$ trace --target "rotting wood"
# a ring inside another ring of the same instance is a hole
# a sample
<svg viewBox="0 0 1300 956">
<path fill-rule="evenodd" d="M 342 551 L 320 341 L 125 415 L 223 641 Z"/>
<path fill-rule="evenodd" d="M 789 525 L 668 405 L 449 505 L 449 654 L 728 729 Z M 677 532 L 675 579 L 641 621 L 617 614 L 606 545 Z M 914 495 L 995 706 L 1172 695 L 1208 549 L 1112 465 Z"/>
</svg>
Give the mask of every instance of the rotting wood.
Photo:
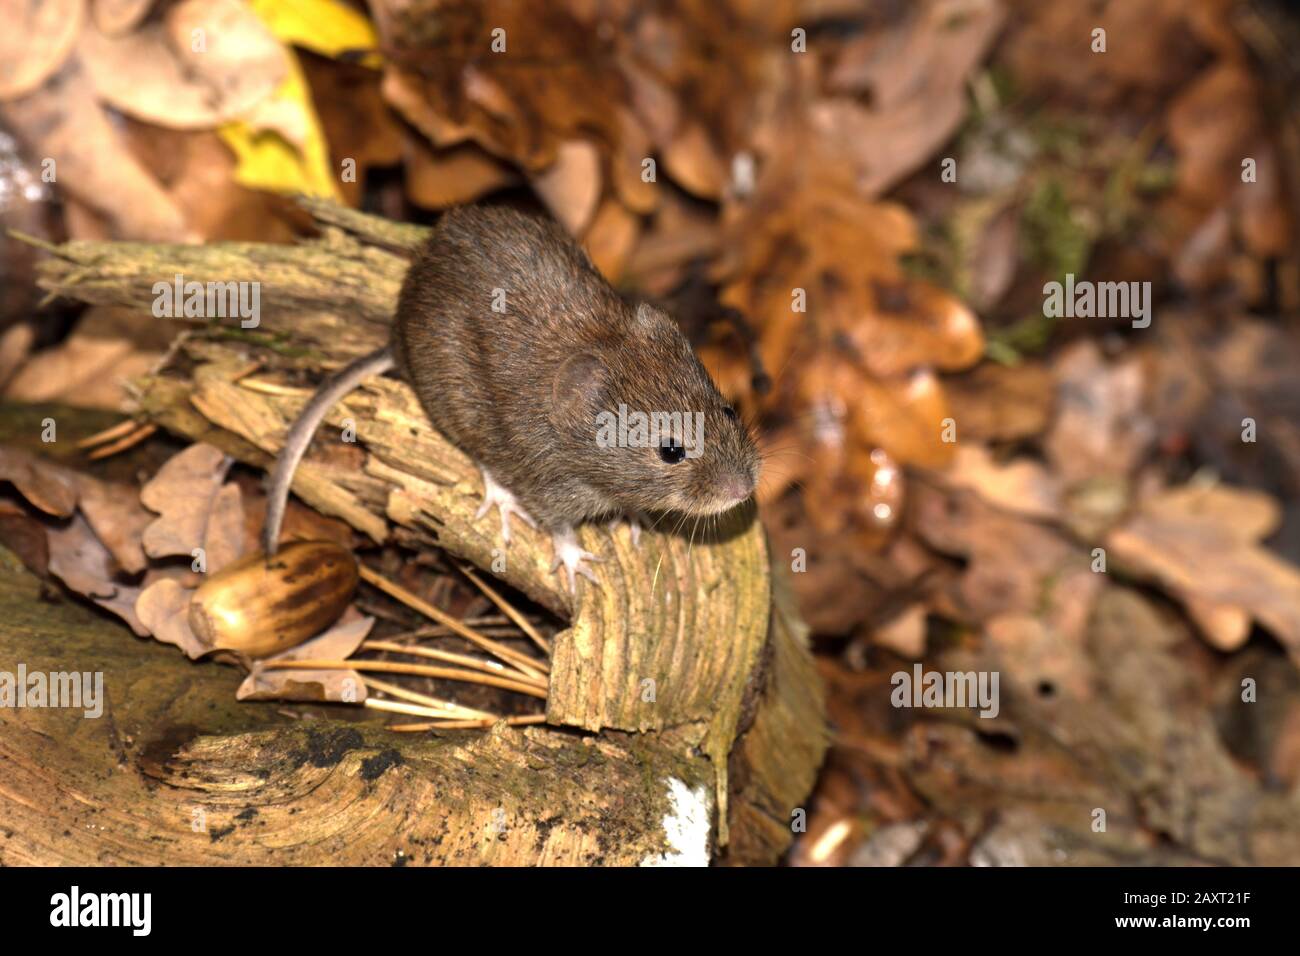
<svg viewBox="0 0 1300 956">
<path fill-rule="evenodd" d="M 339 517 L 374 539 L 430 542 L 486 570 L 571 622 L 554 640 L 547 722 L 591 731 L 637 731 L 649 739 L 670 732 L 685 748 L 699 748 L 711 760 L 722 844 L 728 840 L 728 762 L 781 761 L 775 750 L 802 755 L 781 773 L 746 777 L 765 781 L 760 799 L 783 805 L 801 797 L 825 748 L 819 684 L 798 641 L 764 656 L 769 641 L 789 641 L 788 628 L 771 628 L 772 601 L 765 535 L 752 515 L 738 515 L 728 527 L 704 537 L 647 532 L 635 548 L 626 528 L 584 527 L 583 545 L 601 556 L 601 588 L 582 587 L 575 603 L 551 571 L 550 540 L 522 526 L 503 554 L 496 513 L 474 520 L 482 487 L 470 461 L 432 429 L 408 386 L 394 378 L 369 381 L 333 410 L 295 479 L 294 492 L 320 511 Z M 261 282 L 264 320 L 256 333 L 239 334 L 236 320 L 195 331 L 179 344 L 168 367 L 137 384 L 142 415 L 172 432 L 216 445 L 250 466 L 266 468 L 310 390 L 300 373 L 337 365 L 382 342 L 405 265 L 400 251 L 419 241 L 422 231 L 340 208 L 311 202 L 323 235 L 294 247 L 239 243 L 200 247 L 76 242 L 59 246 L 39 268 L 42 288 L 85 301 L 149 307 L 154 282 L 178 273 L 195 282 L 240 280 Z M 787 739 L 769 741 L 770 759 L 752 751 L 732 752 L 744 718 L 764 726 L 744 705 L 786 706 L 785 697 L 808 701 L 792 711 L 810 720 L 781 724 Z M 769 859 L 789 841 L 788 829 L 758 838 L 752 857 Z M 245 387 L 240 382 L 255 370 L 258 382 L 281 381 L 302 389 Z M 347 419 L 355 424 L 356 444 L 330 441 Z"/>
</svg>

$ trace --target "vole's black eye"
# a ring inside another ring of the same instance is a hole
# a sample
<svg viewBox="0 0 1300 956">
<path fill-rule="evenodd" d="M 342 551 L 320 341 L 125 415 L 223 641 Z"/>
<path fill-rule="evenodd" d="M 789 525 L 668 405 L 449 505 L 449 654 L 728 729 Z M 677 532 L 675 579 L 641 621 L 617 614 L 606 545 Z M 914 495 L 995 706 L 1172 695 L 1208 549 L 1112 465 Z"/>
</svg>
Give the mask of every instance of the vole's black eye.
<svg viewBox="0 0 1300 956">
<path fill-rule="evenodd" d="M 724 406 L 723 411 L 724 415 L 733 421 L 737 421 L 737 412 L 730 406 Z"/>
<path fill-rule="evenodd" d="M 675 464 L 681 461 L 685 458 L 686 452 L 684 447 L 674 439 L 665 439 L 662 443 L 658 450 L 660 458 L 666 463 L 671 464 Z"/>
</svg>

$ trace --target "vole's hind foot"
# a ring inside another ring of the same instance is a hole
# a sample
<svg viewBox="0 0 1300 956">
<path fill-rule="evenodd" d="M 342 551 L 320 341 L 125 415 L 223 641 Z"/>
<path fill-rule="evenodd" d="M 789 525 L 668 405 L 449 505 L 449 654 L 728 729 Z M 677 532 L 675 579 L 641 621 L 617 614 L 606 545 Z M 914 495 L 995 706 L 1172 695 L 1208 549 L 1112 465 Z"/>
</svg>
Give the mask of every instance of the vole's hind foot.
<svg viewBox="0 0 1300 956">
<path fill-rule="evenodd" d="M 486 468 L 480 468 L 481 475 L 485 488 L 483 500 L 475 516 L 476 520 L 482 519 L 493 506 L 497 507 L 501 521 L 503 543 L 510 544 L 510 515 L 516 516 L 530 527 L 535 528 L 536 524 L 534 520 L 519 504 L 516 498 L 508 489 L 496 482 Z"/>
<path fill-rule="evenodd" d="M 603 559 L 583 549 L 572 526 L 566 526 L 552 533 L 552 537 L 555 559 L 551 567 L 552 573 L 563 566 L 565 579 L 571 593 L 576 594 L 576 577 L 581 574 L 594 584 L 598 582 L 591 569 L 585 566 L 585 562 L 599 562 Z"/>
</svg>

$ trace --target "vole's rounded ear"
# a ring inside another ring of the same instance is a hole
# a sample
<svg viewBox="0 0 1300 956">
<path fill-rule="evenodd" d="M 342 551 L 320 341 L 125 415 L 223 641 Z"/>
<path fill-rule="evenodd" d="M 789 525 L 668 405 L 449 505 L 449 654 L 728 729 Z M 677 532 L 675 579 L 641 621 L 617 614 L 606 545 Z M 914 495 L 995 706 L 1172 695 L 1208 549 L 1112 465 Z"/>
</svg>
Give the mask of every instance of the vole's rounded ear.
<svg viewBox="0 0 1300 956">
<path fill-rule="evenodd" d="M 567 359 L 558 370 L 553 381 L 551 419 L 557 422 L 586 422 L 602 406 L 609 375 L 607 365 L 597 356 L 588 352 L 580 352 Z"/>
</svg>

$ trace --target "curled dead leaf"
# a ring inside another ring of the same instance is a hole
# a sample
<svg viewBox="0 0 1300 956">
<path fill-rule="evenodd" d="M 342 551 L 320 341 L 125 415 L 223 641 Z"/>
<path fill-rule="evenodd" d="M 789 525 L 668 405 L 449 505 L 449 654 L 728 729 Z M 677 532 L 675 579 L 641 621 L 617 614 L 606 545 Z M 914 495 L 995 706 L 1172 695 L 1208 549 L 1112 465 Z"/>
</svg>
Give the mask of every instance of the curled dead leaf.
<svg viewBox="0 0 1300 956">
<path fill-rule="evenodd" d="M 78 487 L 77 476 L 66 468 L 22 450 L 0 446 L 0 481 L 9 481 L 27 501 L 45 513 L 58 517 L 68 517 L 72 515 L 78 501 Z"/>
<path fill-rule="evenodd" d="M 584 238 L 583 245 L 598 270 L 612 282 L 617 283 L 640 232 L 638 218 L 623 207 L 617 200 L 609 199 L 602 204 Z"/>
<path fill-rule="evenodd" d="M 144 552 L 151 557 L 193 556 L 197 549 L 204 549 L 207 572 L 217 572 L 244 554 L 244 523 L 240 493 L 237 484 L 222 484 L 233 461 L 212 445 L 196 444 L 172 457 L 141 490 L 140 501 L 160 516 L 143 531 Z"/>
<path fill-rule="evenodd" d="M 115 108 L 150 123 L 177 129 L 208 129 L 250 111 L 275 91 L 288 74 L 288 63 L 283 49 L 250 8 L 237 0 L 186 0 L 169 8 L 163 21 L 124 35 L 107 35 L 94 26 L 87 26 L 77 48 L 97 96 Z"/>
<path fill-rule="evenodd" d="M 423 207 L 439 209 L 473 201 L 491 192 L 515 184 L 520 178 L 517 172 L 472 143 L 464 143 L 435 151 L 420 137 L 409 135 L 403 138 L 407 194 L 411 201 Z"/>
<path fill-rule="evenodd" d="M 113 233 L 141 240 L 184 241 L 195 239 L 177 205 L 170 199 L 154 177 L 132 155 L 96 97 L 94 89 L 79 59 L 73 56 L 46 84 L 25 96 L 0 102 L 0 117 L 31 154 L 55 160 L 60 186 L 74 199 L 106 218 Z"/>
<path fill-rule="evenodd" d="M 84 0 L 44 0 L 38 3 L 27 0 L 0 0 L 0 20 L 5 26 L 0 32 L 0 100 L 30 93 L 52 76 L 67 59 L 81 29 L 85 6 Z"/>
<path fill-rule="evenodd" d="M 92 13 L 95 24 L 104 34 L 111 36 L 128 32 L 140 22 L 153 6 L 154 0 L 92 0 Z"/>
<path fill-rule="evenodd" d="M 930 468 L 946 467 L 955 453 L 956 443 L 952 436 L 956 424 L 937 377 L 928 369 L 919 369 L 908 376 L 878 381 L 864 375 L 850 405 L 850 429 L 854 439 L 864 447 L 882 447 L 901 464 Z"/>
<path fill-rule="evenodd" d="M 691 122 L 679 129 L 663 150 L 663 164 L 670 176 L 687 191 L 700 198 L 716 200 L 720 198 L 727 179 L 726 166 L 704 127 L 700 123 Z"/>
<path fill-rule="evenodd" d="M 49 571 L 61 580 L 72 590 L 86 597 L 125 620 L 137 635 L 144 636 L 149 633 L 134 610 L 139 589 L 115 580 L 118 570 L 108 550 L 96 536 L 90 526 L 80 514 L 76 514 L 70 521 L 61 526 L 48 529 Z"/>
<path fill-rule="evenodd" d="M 237 691 L 237 700 L 264 700 L 269 699 L 303 701 L 361 703 L 367 698 L 367 687 L 359 672 L 346 670 L 318 670 L 266 669 L 261 661 L 254 661 L 251 671 Z M 374 623 L 374 618 L 362 615 L 350 607 L 339 621 L 326 632 L 291 649 L 271 656 L 268 660 L 345 660 L 355 653 L 369 633 Z"/>
<path fill-rule="evenodd" d="M 559 144 L 554 163 L 533 176 L 533 187 L 549 210 L 571 235 L 580 236 L 584 233 L 599 203 L 603 183 L 600 165 L 600 155 L 595 145 L 587 140 L 575 139 Z"/>
<path fill-rule="evenodd" d="M 878 377 L 904 374 L 919 367 L 930 366 L 943 370 L 964 369 L 978 362 L 984 352 L 984 336 L 975 314 L 954 296 L 927 283 L 909 279 L 896 283 L 879 283 L 872 286 L 873 309 L 842 327 L 846 337 L 854 343 L 867 368 Z"/>
</svg>

